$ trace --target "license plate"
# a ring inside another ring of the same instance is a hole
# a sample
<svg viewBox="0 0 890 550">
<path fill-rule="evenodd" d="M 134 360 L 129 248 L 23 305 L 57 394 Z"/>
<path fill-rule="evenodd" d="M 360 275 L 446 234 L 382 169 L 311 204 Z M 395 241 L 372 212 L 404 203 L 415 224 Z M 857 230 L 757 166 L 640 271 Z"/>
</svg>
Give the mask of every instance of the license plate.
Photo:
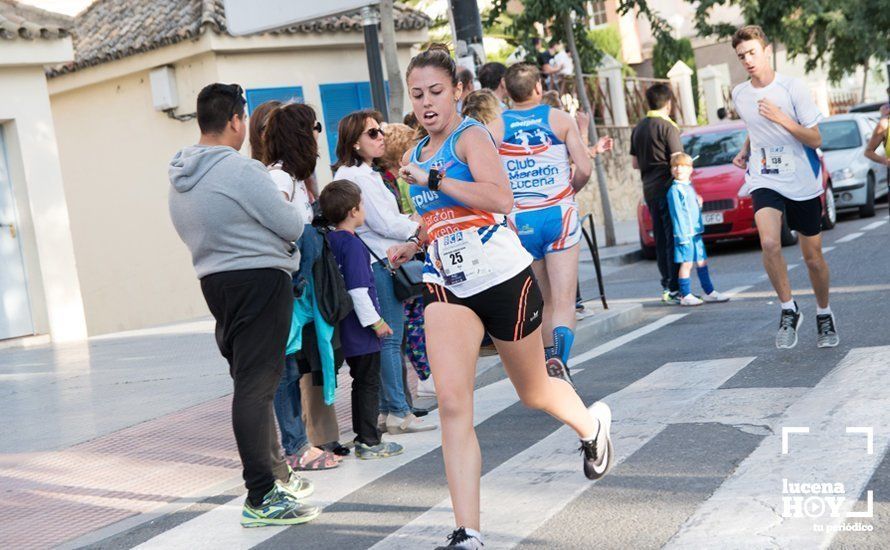
<svg viewBox="0 0 890 550">
<path fill-rule="evenodd" d="M 712 213 L 705 213 L 702 215 L 703 219 L 703 223 L 706 225 L 721 224 L 723 223 L 723 212 L 714 212 Z"/>
</svg>

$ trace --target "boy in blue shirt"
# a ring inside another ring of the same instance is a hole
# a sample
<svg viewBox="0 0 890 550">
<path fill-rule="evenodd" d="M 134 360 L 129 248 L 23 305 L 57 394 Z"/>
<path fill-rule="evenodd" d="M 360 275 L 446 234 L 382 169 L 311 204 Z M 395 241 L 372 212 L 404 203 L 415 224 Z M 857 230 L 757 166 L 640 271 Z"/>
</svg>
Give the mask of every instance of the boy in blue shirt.
<svg viewBox="0 0 890 550">
<path fill-rule="evenodd" d="M 356 456 L 361 459 L 385 458 L 403 453 L 403 447 L 395 443 L 381 441 L 377 425 L 380 378 L 380 361 L 381 339 L 394 333 L 381 316 L 368 249 L 355 234 L 356 229 L 364 224 L 365 216 L 359 186 L 347 180 L 336 180 L 327 185 L 320 194 L 319 201 L 322 215 L 335 229 L 326 236 L 344 279 L 355 309 L 339 323 L 341 346 L 353 380 L 351 395 L 352 424 L 355 435 Z"/>
<path fill-rule="evenodd" d="M 692 157 L 684 153 L 675 153 L 671 158 L 671 171 L 674 181 L 668 192 L 667 200 L 671 216 L 674 236 L 674 262 L 680 265 L 679 272 L 680 306 L 697 306 L 707 302 L 724 302 L 730 299 L 716 291 L 710 279 L 702 235 L 703 225 L 700 207 L 700 199 L 692 185 L 690 179 L 693 169 Z M 697 266 L 698 277 L 704 293 L 702 299 L 691 293 L 691 283 L 690 276 L 693 263 Z"/>
</svg>

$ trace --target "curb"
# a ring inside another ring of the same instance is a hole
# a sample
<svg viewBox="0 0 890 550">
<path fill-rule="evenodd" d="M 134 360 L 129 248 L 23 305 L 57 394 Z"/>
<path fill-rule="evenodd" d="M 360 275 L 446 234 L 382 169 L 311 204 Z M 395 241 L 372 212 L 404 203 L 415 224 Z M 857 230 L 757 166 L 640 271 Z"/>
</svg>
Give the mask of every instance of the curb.
<svg viewBox="0 0 890 550">
<path fill-rule="evenodd" d="M 644 259 L 643 253 L 638 244 L 634 243 L 599 248 L 600 263 L 603 265 L 618 266 L 634 263 Z M 593 260 L 589 250 L 585 244 L 581 253 L 580 262 L 593 264 Z"/>
</svg>

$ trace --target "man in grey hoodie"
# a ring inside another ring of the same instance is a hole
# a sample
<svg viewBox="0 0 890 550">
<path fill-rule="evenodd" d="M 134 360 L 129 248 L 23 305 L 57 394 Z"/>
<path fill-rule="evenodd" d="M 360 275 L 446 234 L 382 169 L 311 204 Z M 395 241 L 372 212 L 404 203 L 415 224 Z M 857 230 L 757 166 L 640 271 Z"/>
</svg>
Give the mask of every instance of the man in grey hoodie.
<svg viewBox="0 0 890 550">
<path fill-rule="evenodd" d="M 248 495 L 243 508 L 241 524 L 247 527 L 303 523 L 318 517 L 319 508 L 299 502 L 314 491 L 312 485 L 292 472 L 282 458 L 274 424 L 273 399 L 285 362 L 285 350 L 291 322 L 293 299 L 291 276 L 299 267 L 299 253 L 293 244 L 301 235 L 305 222 L 296 206 L 284 200 L 262 164 L 238 154 L 245 138 L 247 125 L 241 86 L 216 83 L 206 86 L 197 97 L 197 118 L 201 133 L 199 144 L 179 150 L 169 165 L 170 182 L 169 207 L 174 227 L 190 251 L 205 300 L 216 321 L 216 340 L 221 353 L 228 361 L 234 384 L 232 420 Z"/>
</svg>

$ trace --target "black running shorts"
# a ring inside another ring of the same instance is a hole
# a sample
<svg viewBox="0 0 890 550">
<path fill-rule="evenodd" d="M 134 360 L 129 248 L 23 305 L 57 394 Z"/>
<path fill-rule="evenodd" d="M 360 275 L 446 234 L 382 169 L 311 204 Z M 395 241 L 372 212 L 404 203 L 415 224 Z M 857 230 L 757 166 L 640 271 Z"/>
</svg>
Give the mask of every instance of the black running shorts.
<svg viewBox="0 0 890 550">
<path fill-rule="evenodd" d="M 543 299 L 530 266 L 514 277 L 487 290 L 465 298 L 459 298 L 443 286 L 429 283 L 424 285 L 424 302 L 426 306 L 435 302 L 440 302 L 464 306 L 473 311 L 481 320 L 486 332 L 496 339 L 504 341 L 518 341 L 535 331 L 542 324 L 543 306 Z"/>
<path fill-rule="evenodd" d="M 782 212 L 786 218 L 789 228 L 797 231 L 804 236 L 815 236 L 821 232 L 822 220 L 822 206 L 821 197 L 817 197 L 803 201 L 795 201 L 787 198 L 772 189 L 760 188 L 751 192 L 755 213 L 762 208 L 773 208 Z"/>
</svg>

